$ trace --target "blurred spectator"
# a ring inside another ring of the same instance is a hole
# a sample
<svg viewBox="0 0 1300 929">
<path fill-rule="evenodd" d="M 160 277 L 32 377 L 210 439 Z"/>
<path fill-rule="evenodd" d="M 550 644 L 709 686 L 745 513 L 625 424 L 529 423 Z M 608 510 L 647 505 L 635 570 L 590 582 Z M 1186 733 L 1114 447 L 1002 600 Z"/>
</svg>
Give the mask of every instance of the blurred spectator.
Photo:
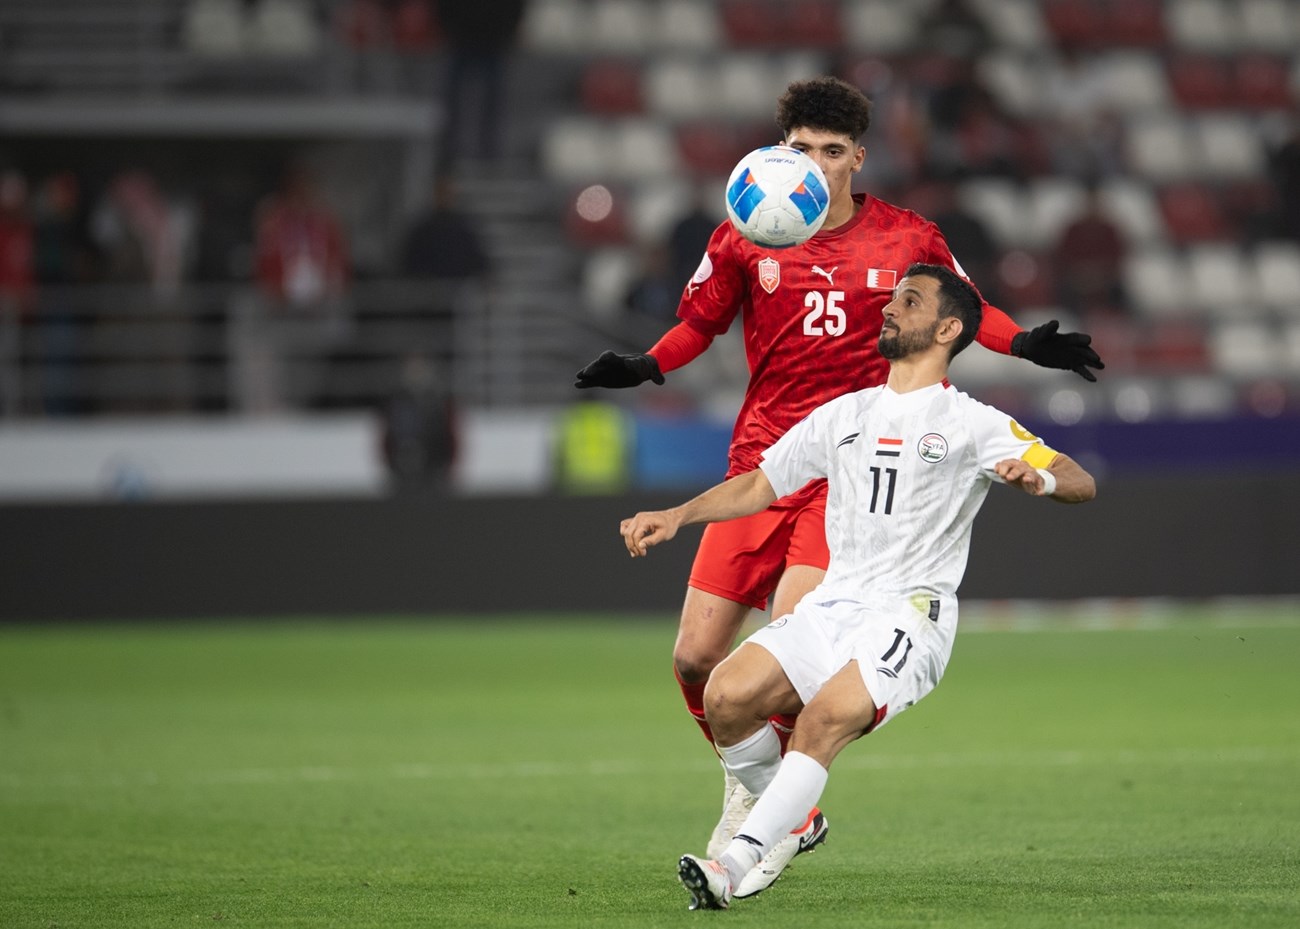
<svg viewBox="0 0 1300 929">
<path fill-rule="evenodd" d="M 141 169 L 130 169 L 113 178 L 91 217 L 92 235 L 105 256 L 107 276 L 110 280 L 129 283 L 148 282 L 161 292 L 174 292 L 179 285 L 195 225 L 194 212 L 186 203 L 170 203 L 154 176 Z"/>
<path fill-rule="evenodd" d="M 674 223 L 669 235 L 668 243 L 669 253 L 668 257 L 669 265 L 668 272 L 677 283 L 677 296 L 701 264 L 710 237 L 719 224 L 719 218 L 705 209 L 703 191 L 697 188 L 688 211 Z"/>
<path fill-rule="evenodd" d="M 1089 186 L 1083 211 L 1064 228 L 1055 248 L 1054 259 L 1058 280 L 1058 298 L 1062 305 L 1076 313 L 1125 313 L 1127 308 L 1123 284 L 1123 265 L 1126 254 L 1126 244 L 1119 228 L 1102 210 L 1100 196 L 1095 186 Z"/>
<path fill-rule="evenodd" d="M 676 311 L 689 275 L 680 278 L 672 270 L 669 247 L 653 244 L 643 248 L 640 254 L 641 266 L 625 297 L 625 307 L 628 311 L 630 326 L 629 338 L 638 343 L 656 339 L 666 327 L 676 323 Z M 696 265 L 703 253 L 703 249 L 696 257 Z"/>
<path fill-rule="evenodd" d="M 25 177 L 17 170 L 8 170 L 0 174 L 0 311 L 15 316 L 27 310 L 34 291 L 35 268 L 34 230 L 28 207 L 28 185 Z"/>
<path fill-rule="evenodd" d="M 448 47 L 448 60 L 444 92 L 445 110 L 439 168 L 449 170 L 460 156 L 470 156 L 486 161 L 499 160 L 503 146 L 502 129 L 504 121 L 503 90 L 507 58 L 515 43 L 525 6 L 525 0 L 467 0 L 439 3 L 437 9 L 439 27 Z"/>
<path fill-rule="evenodd" d="M 460 208 L 455 180 L 444 174 L 435 179 L 431 208 L 418 218 L 407 233 L 402 252 L 401 272 L 405 276 L 443 281 L 486 280 L 491 272 L 491 262 L 475 217 Z"/>
<path fill-rule="evenodd" d="M 27 182 L 22 174 L 14 170 L 7 170 L 0 174 L 0 410 L 6 418 L 17 415 L 22 405 L 22 384 L 20 360 L 20 319 L 29 309 L 34 290 L 34 233 L 27 209 Z"/>
<path fill-rule="evenodd" d="M 258 207 L 255 223 L 255 274 L 259 299 L 238 308 L 232 334 L 235 355 L 233 390 L 241 407 L 258 413 L 314 405 L 323 398 L 330 353 L 342 343 L 349 329 L 346 301 L 352 272 L 344 228 L 334 211 L 317 190 L 315 178 L 305 165 L 293 162 L 284 173 L 280 188 Z"/>
<path fill-rule="evenodd" d="M 65 171 L 46 177 L 39 186 L 33 208 L 35 227 L 35 269 L 40 284 L 71 285 L 92 279 L 94 265 L 94 251 L 84 221 L 80 184 L 75 174 Z M 39 376 L 44 411 L 51 415 L 84 412 L 84 406 L 76 397 L 76 367 L 78 346 L 83 330 L 93 324 L 93 318 L 81 320 L 69 305 L 63 291 L 57 286 L 43 294 L 39 321 L 42 365 Z"/>
<path fill-rule="evenodd" d="M 383 413 L 382 449 L 385 462 L 398 490 L 419 490 L 444 492 L 450 489 L 458 442 L 456 409 L 451 393 L 439 368 L 431 359 L 420 355 L 410 355 L 402 363 L 399 385 L 387 401 Z"/>
<path fill-rule="evenodd" d="M 1270 171 L 1273 183 L 1276 189 L 1279 224 L 1278 232 L 1283 236 L 1300 241 L 1300 113 L 1293 118 L 1291 133 L 1272 154 L 1270 161 Z"/>
<path fill-rule="evenodd" d="M 1076 46 L 1066 43 L 1060 48 L 1060 59 L 1056 67 L 1049 69 L 1047 79 L 1042 89 L 1045 121 L 1050 128 L 1049 134 L 1052 167 L 1055 172 L 1082 178 L 1114 175 L 1124 169 L 1124 129 L 1122 121 L 1110 105 L 1108 88 L 1110 80 L 1104 59 L 1086 54 Z"/>
<path fill-rule="evenodd" d="M 970 279 L 990 303 L 999 306 L 1003 298 L 999 292 L 997 267 L 1001 252 L 986 224 L 978 217 L 963 208 L 957 198 L 955 185 L 944 180 L 920 185 L 910 193 L 907 201 L 914 210 L 927 217 L 939 227 L 952 253 Z"/>
<path fill-rule="evenodd" d="M 991 37 L 987 25 L 965 0 L 940 0 L 918 21 L 918 32 L 925 37 L 927 45 L 951 57 L 973 59 L 984 53 L 990 45 Z"/>
<path fill-rule="evenodd" d="M 317 307 L 325 300 L 341 296 L 348 286 L 350 275 L 349 253 L 343 228 L 334 211 L 319 194 L 312 173 L 302 164 L 293 164 L 285 171 L 280 189 L 261 204 L 257 210 L 255 238 L 255 270 L 257 282 L 263 293 L 282 306 L 297 308 Z"/>
</svg>

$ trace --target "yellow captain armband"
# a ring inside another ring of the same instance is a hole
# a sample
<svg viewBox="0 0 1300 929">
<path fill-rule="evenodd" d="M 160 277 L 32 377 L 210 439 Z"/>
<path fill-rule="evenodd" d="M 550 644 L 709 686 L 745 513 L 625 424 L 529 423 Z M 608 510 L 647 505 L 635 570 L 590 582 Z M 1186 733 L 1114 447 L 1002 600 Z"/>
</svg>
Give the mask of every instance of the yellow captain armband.
<svg viewBox="0 0 1300 929">
<path fill-rule="evenodd" d="M 1021 455 L 1021 459 L 1036 469 L 1047 469 L 1059 454 L 1039 441 L 1033 444 Z"/>
</svg>

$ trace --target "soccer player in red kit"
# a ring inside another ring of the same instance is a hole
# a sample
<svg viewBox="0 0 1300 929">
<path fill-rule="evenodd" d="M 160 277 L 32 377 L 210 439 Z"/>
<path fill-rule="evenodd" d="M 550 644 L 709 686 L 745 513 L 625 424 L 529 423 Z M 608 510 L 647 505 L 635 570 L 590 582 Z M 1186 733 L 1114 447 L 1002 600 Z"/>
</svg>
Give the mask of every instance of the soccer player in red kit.
<svg viewBox="0 0 1300 929">
<path fill-rule="evenodd" d="M 830 193 L 829 213 L 820 231 L 804 245 L 782 251 L 755 246 L 724 221 L 713 233 L 700 266 L 685 287 L 677 310 L 680 321 L 644 355 L 606 352 L 578 373 L 576 387 L 632 387 L 649 380 L 662 385 L 663 375 L 696 359 L 740 314 L 750 377 L 731 440 L 727 478 L 755 469 L 761 453 L 815 408 L 837 396 L 884 383 L 889 366 L 876 349 L 886 303 L 913 261 L 960 269 L 937 226 L 915 213 L 852 190 L 852 175 L 862 170 L 866 150 L 859 142 L 870 123 L 870 101 L 855 87 L 831 76 L 792 83 L 778 102 L 776 118 L 785 144 L 811 155 L 825 173 Z M 690 712 L 710 739 L 702 696 L 710 672 L 727 656 L 750 608 L 765 609 L 771 597 L 773 618 L 789 614 L 800 598 L 822 580 L 828 561 L 824 524 L 826 483 L 813 482 L 756 515 L 706 526 L 692 568 L 673 656 L 675 672 Z M 985 303 L 977 340 L 987 348 L 1096 380 L 1090 369 L 1104 367 L 1085 334 L 1058 333 L 1055 321 L 1025 332 L 1006 313 Z M 770 884 L 793 856 L 823 840 L 826 819 L 815 809 L 805 825 L 775 847 L 757 867 L 772 873 Z M 725 788 L 724 813 L 709 844 L 709 855 L 726 845 L 754 801 L 730 778 Z M 774 718 L 772 738 L 786 739 L 794 719 Z"/>
</svg>

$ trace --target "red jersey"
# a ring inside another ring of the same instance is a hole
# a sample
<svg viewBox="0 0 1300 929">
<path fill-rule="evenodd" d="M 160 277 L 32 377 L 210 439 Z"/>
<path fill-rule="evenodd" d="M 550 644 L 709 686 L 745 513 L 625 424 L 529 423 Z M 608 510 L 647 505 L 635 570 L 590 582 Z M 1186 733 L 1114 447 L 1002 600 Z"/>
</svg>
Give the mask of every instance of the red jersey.
<svg viewBox="0 0 1300 929">
<path fill-rule="evenodd" d="M 685 288 L 678 310 L 679 318 L 709 340 L 727 331 L 738 312 L 742 315 L 745 348 L 750 377 L 730 445 L 728 477 L 754 469 L 763 451 L 816 407 L 843 394 L 885 383 L 890 368 L 876 349 L 885 307 L 910 264 L 918 262 L 944 265 L 961 272 L 937 226 L 913 212 L 865 195 L 854 195 L 862 206 L 850 221 L 832 230 L 823 230 L 802 246 L 779 251 L 755 246 L 725 222 L 714 231 L 699 269 Z M 984 319 L 976 339 L 989 348 L 1009 355 L 1011 337 L 1020 330 L 1003 312 L 984 303 Z"/>
</svg>

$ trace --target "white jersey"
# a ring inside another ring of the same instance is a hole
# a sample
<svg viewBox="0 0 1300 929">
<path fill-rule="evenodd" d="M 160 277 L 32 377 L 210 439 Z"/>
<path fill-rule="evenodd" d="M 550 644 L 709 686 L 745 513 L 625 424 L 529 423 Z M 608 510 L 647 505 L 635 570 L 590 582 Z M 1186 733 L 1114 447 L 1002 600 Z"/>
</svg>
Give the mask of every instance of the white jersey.
<svg viewBox="0 0 1300 929">
<path fill-rule="evenodd" d="M 900 395 L 884 385 L 845 395 L 822 405 L 766 450 L 760 465 L 779 497 L 789 494 L 815 478 L 829 478 L 825 523 L 830 561 L 823 583 L 807 597 L 811 602 L 912 598 L 921 593 L 954 598 L 967 563 L 972 523 L 992 481 L 1000 481 L 993 469 L 1001 459 L 1022 458 L 1034 467 L 1046 467 L 1057 454 L 1003 413 L 969 397 L 945 382 Z"/>
</svg>

